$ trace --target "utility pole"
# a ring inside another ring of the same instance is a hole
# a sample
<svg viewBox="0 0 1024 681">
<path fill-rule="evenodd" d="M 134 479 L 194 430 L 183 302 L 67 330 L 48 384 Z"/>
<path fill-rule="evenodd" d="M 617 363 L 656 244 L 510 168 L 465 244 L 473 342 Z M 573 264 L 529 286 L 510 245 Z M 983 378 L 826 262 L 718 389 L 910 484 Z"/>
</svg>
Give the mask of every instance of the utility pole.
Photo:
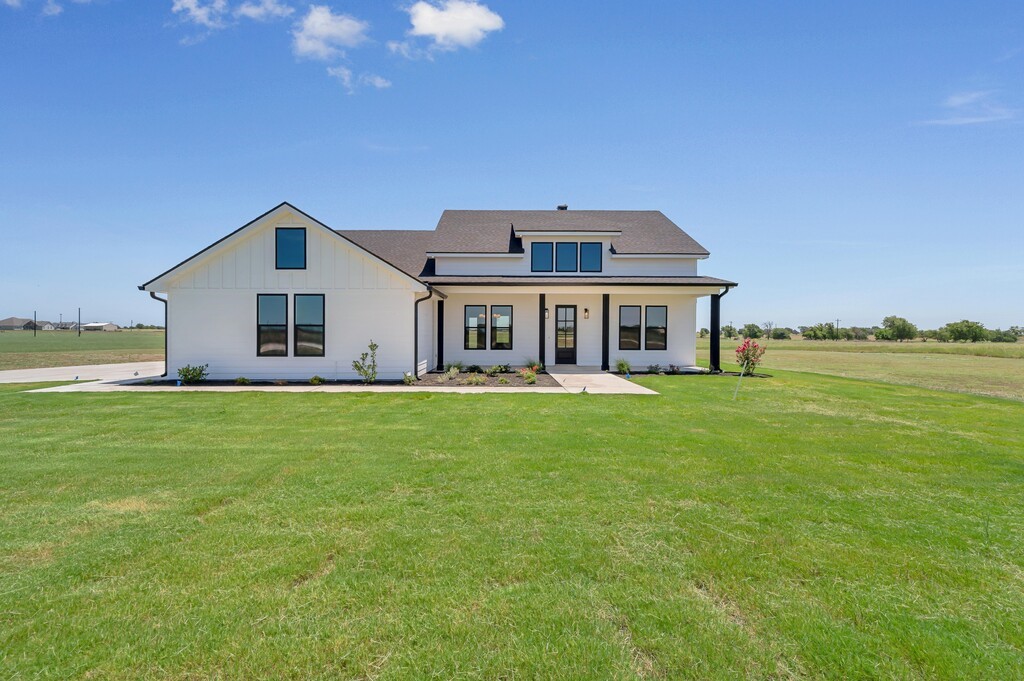
<svg viewBox="0 0 1024 681">
<path fill-rule="evenodd" d="M 79 306 L 78 311 L 78 317 L 77 334 L 79 338 L 81 335 L 81 310 Z"/>
<path fill-rule="evenodd" d="M 840 335 L 839 331 L 840 325 L 840 319 L 838 318 L 836 319 L 835 334 L 835 340 L 839 341 Z"/>
<path fill-rule="evenodd" d="M 37 318 L 37 314 L 35 310 L 34 309 L 33 316 L 33 337 L 36 337 Z"/>
</svg>

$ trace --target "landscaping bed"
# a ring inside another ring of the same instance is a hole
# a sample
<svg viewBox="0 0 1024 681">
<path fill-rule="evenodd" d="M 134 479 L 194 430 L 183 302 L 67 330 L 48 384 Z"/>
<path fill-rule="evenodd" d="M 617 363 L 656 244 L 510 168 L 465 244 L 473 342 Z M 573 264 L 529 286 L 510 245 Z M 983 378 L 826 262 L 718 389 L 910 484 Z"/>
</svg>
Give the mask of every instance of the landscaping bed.
<svg viewBox="0 0 1024 681">
<path fill-rule="evenodd" d="M 485 373 L 467 373 L 461 372 L 456 376 L 450 379 L 446 378 L 444 372 L 432 372 L 421 377 L 420 381 L 413 385 L 420 387 L 435 385 L 440 386 L 479 387 L 559 387 L 559 383 L 547 373 L 535 373 L 535 382 L 531 384 L 518 372 L 489 375 Z"/>
</svg>

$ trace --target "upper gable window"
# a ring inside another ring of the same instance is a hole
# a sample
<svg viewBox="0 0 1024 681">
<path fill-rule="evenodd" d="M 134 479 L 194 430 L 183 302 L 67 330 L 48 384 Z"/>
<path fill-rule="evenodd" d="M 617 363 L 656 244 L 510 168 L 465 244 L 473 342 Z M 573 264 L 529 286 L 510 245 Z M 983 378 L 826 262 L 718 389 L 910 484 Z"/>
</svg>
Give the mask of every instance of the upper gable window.
<svg viewBox="0 0 1024 681">
<path fill-rule="evenodd" d="M 536 272 L 551 272 L 553 269 L 553 242 L 536 242 L 531 244 L 531 271 Z"/>
<path fill-rule="evenodd" d="M 578 268 L 577 257 L 577 242 L 559 242 L 556 246 L 556 271 L 561 272 L 576 272 Z"/>
<path fill-rule="evenodd" d="M 603 245 L 599 242 L 584 242 L 580 244 L 580 266 L 579 268 L 581 272 L 602 272 L 602 255 Z"/>
<path fill-rule="evenodd" d="M 306 269 L 306 228 L 284 228 L 278 227 L 276 231 L 276 269 Z"/>
</svg>

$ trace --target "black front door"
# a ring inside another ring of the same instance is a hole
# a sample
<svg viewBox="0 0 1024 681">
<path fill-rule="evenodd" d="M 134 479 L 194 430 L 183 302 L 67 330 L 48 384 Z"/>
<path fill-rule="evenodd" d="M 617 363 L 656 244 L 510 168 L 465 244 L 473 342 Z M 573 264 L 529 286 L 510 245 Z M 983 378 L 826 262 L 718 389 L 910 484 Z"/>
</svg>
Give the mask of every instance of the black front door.
<svg viewBox="0 0 1024 681">
<path fill-rule="evenodd" d="M 576 306 L 558 305 L 556 309 L 556 339 L 555 364 L 576 364 Z"/>
</svg>

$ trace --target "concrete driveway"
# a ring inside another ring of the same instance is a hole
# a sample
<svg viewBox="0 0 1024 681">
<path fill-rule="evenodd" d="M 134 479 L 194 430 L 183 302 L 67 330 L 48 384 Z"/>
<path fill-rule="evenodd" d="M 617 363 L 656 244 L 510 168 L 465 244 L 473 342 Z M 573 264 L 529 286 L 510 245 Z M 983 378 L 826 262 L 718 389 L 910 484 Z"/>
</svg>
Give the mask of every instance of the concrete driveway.
<svg viewBox="0 0 1024 681">
<path fill-rule="evenodd" d="M 27 383 L 76 380 L 85 381 L 101 380 L 106 381 L 153 377 L 159 377 L 164 370 L 164 362 L 147 362 L 89 365 L 77 366 L 11 370 L 0 371 L 0 383 Z"/>
</svg>

